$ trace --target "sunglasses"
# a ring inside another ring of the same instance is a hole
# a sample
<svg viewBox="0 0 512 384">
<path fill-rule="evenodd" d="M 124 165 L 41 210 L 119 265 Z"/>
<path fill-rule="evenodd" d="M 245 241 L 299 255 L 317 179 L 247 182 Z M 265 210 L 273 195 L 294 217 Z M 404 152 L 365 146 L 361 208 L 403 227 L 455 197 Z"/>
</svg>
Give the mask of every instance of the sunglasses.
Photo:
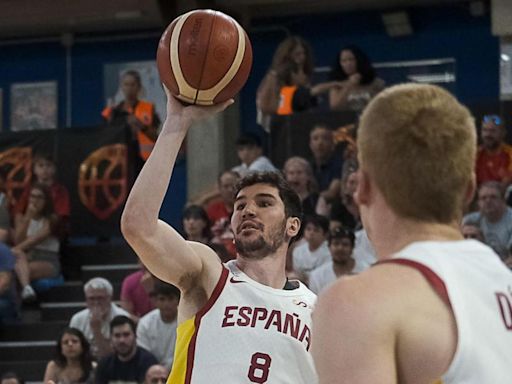
<svg viewBox="0 0 512 384">
<path fill-rule="evenodd" d="M 484 123 L 488 123 L 491 122 L 498 126 L 502 124 L 502 120 L 500 116 L 496 115 L 485 115 L 482 120 Z"/>
</svg>

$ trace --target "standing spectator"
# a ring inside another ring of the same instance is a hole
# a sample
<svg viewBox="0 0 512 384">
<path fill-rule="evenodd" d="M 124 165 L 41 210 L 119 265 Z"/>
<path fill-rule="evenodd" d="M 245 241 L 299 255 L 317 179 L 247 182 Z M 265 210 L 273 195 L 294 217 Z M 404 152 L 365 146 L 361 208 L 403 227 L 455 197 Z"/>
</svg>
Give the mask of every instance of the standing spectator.
<svg viewBox="0 0 512 384">
<path fill-rule="evenodd" d="M 478 185 L 488 181 L 501 181 L 506 188 L 512 180 L 512 147 L 504 142 L 506 132 L 503 120 L 500 116 L 494 115 L 487 115 L 483 117 L 481 128 L 481 144 L 477 152 L 476 169 L 477 181 Z"/>
<path fill-rule="evenodd" d="M 161 365 L 157 364 L 155 364 L 148 369 L 146 373 L 144 384 L 165 384 L 167 381 L 167 379 L 169 372 L 166 368 Z"/>
<path fill-rule="evenodd" d="M 16 299 L 16 292 L 14 275 L 15 263 L 15 259 L 8 246 L 4 243 L 0 241 L 0 327 L 3 323 L 16 322 L 19 317 Z"/>
<path fill-rule="evenodd" d="M 153 294 L 157 309 L 150 312 L 141 318 L 137 327 L 137 344 L 150 352 L 156 357 L 160 364 L 164 365 L 169 373 L 173 363 L 174 351 L 176 342 L 177 314 L 180 292 L 177 288 L 170 284 L 157 280 L 154 287 Z"/>
<path fill-rule="evenodd" d="M 183 230 L 185 239 L 202 243 L 208 244 L 212 237 L 210 221 L 206 212 L 200 205 L 188 205 L 183 212 Z"/>
<path fill-rule="evenodd" d="M 501 183 L 496 181 L 489 181 L 484 183 L 479 187 L 478 194 L 478 203 L 479 211 L 470 213 L 463 217 L 463 224 L 470 222 L 478 224 L 484 235 L 485 243 L 495 250 L 494 251 L 504 259 L 508 256 L 508 250 L 512 244 L 512 208 L 507 206 L 504 197 L 503 187 Z"/>
<path fill-rule="evenodd" d="M 367 55 L 359 48 L 353 45 L 350 45 L 343 48 L 339 53 L 330 75 L 332 81 L 341 81 L 343 85 L 331 89 L 329 95 L 329 102 L 331 110 L 351 110 L 357 112 L 361 112 L 371 99 L 385 87 L 384 81 L 376 76 L 375 71 Z"/>
<path fill-rule="evenodd" d="M 81 331 L 75 328 L 66 328 L 60 335 L 56 348 L 56 355 L 54 359 L 48 362 L 44 376 L 43 382 L 46 383 L 50 380 L 56 383 L 83 383 L 90 384 L 94 383 L 94 370 L 95 366 L 90 351 L 90 345 Z"/>
<path fill-rule="evenodd" d="M 150 295 L 153 289 L 154 282 L 154 278 L 151 273 L 147 270 L 143 264 L 139 261 L 140 270 L 132 273 L 125 277 L 123 280 L 121 288 L 121 301 L 120 303 L 121 307 L 131 314 L 133 319 L 136 321 L 141 317 L 154 309 L 154 305 Z"/>
<path fill-rule="evenodd" d="M 296 36 L 290 36 L 281 42 L 275 51 L 271 66 L 258 87 L 256 98 L 256 104 L 258 112 L 258 121 L 266 131 L 270 131 L 270 119 L 272 115 L 276 113 L 280 103 L 281 95 L 281 89 L 284 85 L 283 81 L 284 73 L 290 66 L 295 66 L 295 83 L 304 86 L 309 85 L 314 68 L 312 51 L 310 46 L 303 38 Z"/>
<path fill-rule="evenodd" d="M 115 316 L 110 323 L 110 330 L 112 337 L 112 342 L 113 352 L 100 360 L 97 367 L 95 384 L 111 384 L 123 382 L 128 383 L 143 383 L 147 371 L 152 365 L 157 364 L 157 360 L 151 353 L 144 349 L 137 346 L 136 337 L 136 326 L 133 320 L 126 316 Z"/>
<path fill-rule="evenodd" d="M 142 90 L 142 84 L 139 72 L 132 70 L 128 70 L 121 75 L 121 90 L 124 95 L 124 99 L 117 106 L 109 105 L 102 111 L 102 115 L 109 125 L 126 126 L 131 131 L 132 137 L 132 147 L 134 158 L 136 172 L 138 173 L 149 156 L 154 146 L 158 133 L 158 129 L 160 125 L 160 121 L 159 117 L 156 113 L 154 104 L 148 101 L 140 100 L 139 97 Z"/>
<path fill-rule="evenodd" d="M 33 177 L 32 184 L 28 186 L 23 192 L 14 210 L 15 214 L 24 213 L 29 203 L 30 193 L 33 183 L 38 183 L 46 186 L 49 190 L 54 211 L 57 219 L 52 229 L 55 234 L 61 239 L 65 238 L 69 233 L 70 201 L 68 189 L 57 181 L 56 175 L 57 171 L 56 163 L 51 155 L 47 153 L 40 152 L 34 154 L 32 165 Z"/>
<path fill-rule="evenodd" d="M 355 234 L 350 230 L 342 228 L 338 228 L 329 233 L 328 240 L 330 255 L 332 260 L 316 268 L 310 273 L 309 280 L 309 287 L 314 293 L 318 294 L 325 288 L 341 276 L 359 273 L 364 269 L 353 259 L 353 252 L 355 244 Z"/>
<path fill-rule="evenodd" d="M 341 157 L 335 154 L 335 143 L 333 133 L 333 131 L 324 125 L 315 125 L 310 133 L 309 147 L 313 155 L 313 157 L 310 162 L 312 166 L 314 175 L 318 185 L 319 190 L 321 194 L 329 189 L 334 181 L 339 181 L 341 175 L 342 165 Z"/>
<path fill-rule="evenodd" d="M 31 188 L 27 207 L 24 213 L 16 215 L 14 226 L 14 238 L 15 246 L 11 249 L 16 257 L 16 273 L 22 289 L 21 296 L 24 301 L 31 301 L 36 299 L 36 293 L 30 285 L 31 281 L 44 278 L 56 278 L 60 273 L 60 243 L 57 237 L 53 234 L 52 229 L 56 222 L 56 218 L 49 189 L 44 184 L 36 183 Z"/>
<path fill-rule="evenodd" d="M 241 164 L 232 168 L 232 171 L 236 172 L 242 177 L 252 172 L 263 171 L 277 171 L 277 170 L 268 158 L 263 155 L 263 150 L 261 140 L 256 134 L 246 133 L 238 138 L 236 142 L 236 148 L 238 156 L 241 162 Z"/>
<path fill-rule="evenodd" d="M 233 212 L 234 200 L 234 189 L 236 184 L 240 177 L 237 172 L 230 170 L 226 171 L 222 172 L 218 178 L 218 187 L 221 199 L 211 203 L 206 208 L 211 223 L 211 230 L 213 237 L 211 242 L 215 244 L 219 244 L 225 247 L 226 251 L 230 254 L 229 258 L 236 258 L 236 251 L 233 240 L 234 236 L 230 226 L 230 219 Z"/>
<path fill-rule="evenodd" d="M 283 167 L 283 173 L 286 180 L 299 196 L 302 203 L 304 216 L 316 214 L 319 197 L 318 189 L 311 166 L 307 160 L 301 157 L 296 156 L 288 158 Z"/>
<path fill-rule="evenodd" d="M 85 336 L 91 345 L 91 350 L 94 357 L 99 358 L 105 356 L 111 352 L 110 339 L 110 322 L 115 316 L 122 315 L 129 316 L 128 312 L 112 303 L 113 287 L 109 281 L 101 277 L 97 277 L 89 280 L 84 286 L 84 291 L 87 308 L 76 313 L 71 319 L 69 326 L 80 330 Z"/>
<path fill-rule="evenodd" d="M 331 257 L 327 242 L 327 238 L 329 227 L 329 222 L 327 218 L 319 215 L 311 215 L 305 217 L 304 224 L 304 238 L 306 241 L 293 249 L 293 268 L 296 272 L 308 275 L 314 269 L 328 262 Z"/>
</svg>

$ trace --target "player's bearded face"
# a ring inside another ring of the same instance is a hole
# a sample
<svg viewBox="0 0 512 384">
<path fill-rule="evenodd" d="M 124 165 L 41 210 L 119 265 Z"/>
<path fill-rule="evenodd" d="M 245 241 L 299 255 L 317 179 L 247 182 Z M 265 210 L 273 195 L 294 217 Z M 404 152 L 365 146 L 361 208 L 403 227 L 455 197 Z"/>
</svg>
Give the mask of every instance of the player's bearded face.
<svg viewBox="0 0 512 384">
<path fill-rule="evenodd" d="M 254 259 L 261 259 L 276 251 L 284 242 L 288 240 L 286 233 L 286 227 L 287 219 L 285 218 L 280 222 L 269 227 L 268 233 L 265 233 L 263 226 L 257 236 L 246 237 L 240 236 L 235 236 L 235 246 L 238 253 L 242 256 Z"/>
</svg>

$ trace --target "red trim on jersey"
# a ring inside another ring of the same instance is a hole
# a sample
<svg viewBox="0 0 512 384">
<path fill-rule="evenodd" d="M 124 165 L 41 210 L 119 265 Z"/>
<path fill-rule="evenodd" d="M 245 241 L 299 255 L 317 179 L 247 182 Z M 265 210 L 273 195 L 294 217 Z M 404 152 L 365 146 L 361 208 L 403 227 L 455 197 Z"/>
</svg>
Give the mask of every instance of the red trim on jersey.
<svg viewBox="0 0 512 384">
<path fill-rule="evenodd" d="M 204 315 L 211 309 L 219 297 L 226 283 L 229 274 L 227 268 L 222 265 L 222 272 L 218 282 L 213 291 L 212 294 L 206 304 L 196 314 L 194 322 L 195 326 L 195 331 L 190 342 L 187 355 L 187 367 L 185 379 L 185 384 L 191 384 L 191 379 L 194 361 L 195 353 L 196 342 L 201 320 Z"/>
<path fill-rule="evenodd" d="M 376 265 L 387 263 L 391 263 L 403 265 L 411 267 L 415 269 L 420 272 L 429 283 L 442 300 L 451 308 L 451 304 L 444 281 L 431 269 L 425 265 L 415 261 L 407 259 L 401 259 L 390 259 L 379 261 Z"/>
</svg>

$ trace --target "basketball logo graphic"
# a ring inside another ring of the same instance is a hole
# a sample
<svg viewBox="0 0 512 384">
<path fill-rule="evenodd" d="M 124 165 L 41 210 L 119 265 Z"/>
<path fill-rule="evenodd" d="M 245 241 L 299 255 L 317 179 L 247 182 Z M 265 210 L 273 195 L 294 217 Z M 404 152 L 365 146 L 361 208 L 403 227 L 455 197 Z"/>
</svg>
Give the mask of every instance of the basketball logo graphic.
<svg viewBox="0 0 512 384">
<path fill-rule="evenodd" d="M 85 207 L 99 219 L 104 220 L 110 217 L 125 201 L 127 194 L 127 148 L 125 144 L 114 144 L 99 148 L 88 156 L 81 164 L 79 169 L 78 184 L 78 189 L 80 200 Z"/>
<path fill-rule="evenodd" d="M 6 185 L 5 186 L 8 198 L 11 202 L 13 208 L 16 212 L 20 202 L 20 198 L 24 190 L 30 183 L 32 175 L 32 149 L 29 147 L 14 147 L 0 153 L 0 168 L 7 170 Z"/>
</svg>

